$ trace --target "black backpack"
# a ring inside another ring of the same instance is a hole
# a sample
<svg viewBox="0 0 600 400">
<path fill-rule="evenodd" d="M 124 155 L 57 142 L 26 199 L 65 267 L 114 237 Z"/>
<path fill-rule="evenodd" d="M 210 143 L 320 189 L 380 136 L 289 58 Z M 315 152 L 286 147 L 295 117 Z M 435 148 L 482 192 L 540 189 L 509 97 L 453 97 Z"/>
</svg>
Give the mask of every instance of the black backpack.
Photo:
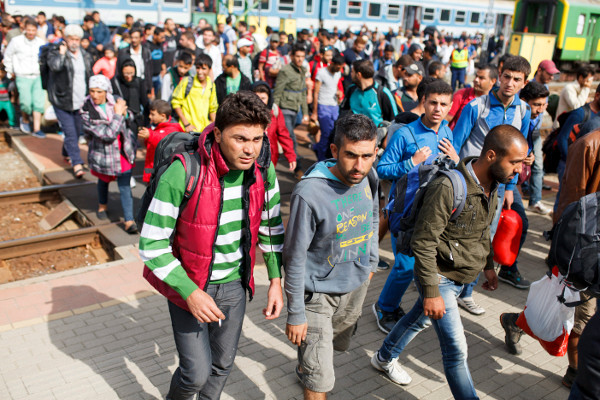
<svg viewBox="0 0 600 400">
<path fill-rule="evenodd" d="M 50 69 L 47 62 L 48 56 L 51 51 L 59 48 L 59 44 L 54 43 L 50 43 L 40 47 L 39 64 L 40 68 L 40 72 L 42 87 L 45 90 L 47 90 L 50 77 Z"/>
<path fill-rule="evenodd" d="M 600 298 L 600 192 L 589 194 L 570 204 L 565 208 L 558 221 L 549 232 L 543 232 L 546 239 L 552 241 L 547 262 L 550 268 L 557 266 L 560 273 L 578 290 L 587 290 L 595 296 Z"/>
<path fill-rule="evenodd" d="M 141 200 L 141 205 L 136 218 L 137 225 L 141 227 L 143 225 L 148 209 L 156 191 L 160 178 L 172 163 L 175 155 L 181 154 L 185 161 L 186 181 L 184 197 L 179 209 L 179 215 L 196 188 L 200 172 L 200 160 L 197 152 L 198 146 L 198 139 L 202 133 L 173 132 L 162 139 L 156 147 L 154 159 L 154 168 L 144 170 L 148 173 L 151 173 L 151 178 L 149 183 Z"/>
</svg>

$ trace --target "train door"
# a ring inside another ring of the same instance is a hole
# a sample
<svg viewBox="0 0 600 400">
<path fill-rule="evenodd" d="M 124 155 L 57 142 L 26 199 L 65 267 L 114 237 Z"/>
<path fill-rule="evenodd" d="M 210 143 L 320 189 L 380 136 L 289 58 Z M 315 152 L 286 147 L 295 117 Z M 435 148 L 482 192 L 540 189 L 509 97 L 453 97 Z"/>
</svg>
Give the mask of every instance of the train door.
<svg viewBox="0 0 600 400">
<path fill-rule="evenodd" d="M 587 34 L 586 47 L 585 54 L 589 54 L 589 61 L 596 61 L 600 60 L 600 48 L 599 50 L 600 42 L 600 14 L 591 14 L 588 26 Z"/>
<path fill-rule="evenodd" d="M 420 27 L 420 20 L 419 22 L 420 14 L 420 7 L 416 6 L 412 6 L 406 5 L 404 9 L 402 24 L 405 32 L 411 31 L 416 28 L 419 29 Z"/>
</svg>

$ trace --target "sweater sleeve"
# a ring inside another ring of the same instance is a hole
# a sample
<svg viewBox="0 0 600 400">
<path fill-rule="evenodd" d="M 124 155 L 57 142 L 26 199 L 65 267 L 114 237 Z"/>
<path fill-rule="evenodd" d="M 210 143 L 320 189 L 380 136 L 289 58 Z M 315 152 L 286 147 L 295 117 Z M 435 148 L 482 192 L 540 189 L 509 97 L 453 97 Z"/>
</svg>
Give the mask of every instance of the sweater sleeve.
<svg viewBox="0 0 600 400">
<path fill-rule="evenodd" d="M 185 100 L 185 89 L 187 85 L 188 79 L 194 79 L 190 77 L 185 77 L 187 78 L 182 79 L 176 87 L 173 92 L 171 103 L 173 109 L 178 108 L 182 108 Z"/>
<path fill-rule="evenodd" d="M 174 162 L 161 177 L 145 218 L 139 244 L 139 254 L 146 266 L 151 270 L 153 274 L 176 291 L 185 299 L 198 287 L 189 277 L 180 262 L 173 254 L 170 239 L 172 233 L 175 228 L 180 206 L 183 199 L 185 188 L 185 169 L 181 162 Z"/>
<path fill-rule="evenodd" d="M 271 162 L 268 172 L 267 181 L 268 179 L 268 189 L 265 193 L 265 206 L 262 212 L 258 238 L 259 238 L 259 247 L 263 253 L 263 257 L 267 268 L 269 279 L 277 278 L 281 277 L 282 254 L 284 238 L 284 229 L 282 219 L 280 213 L 280 195 L 278 182 L 273 164 Z"/>
<path fill-rule="evenodd" d="M 377 166 L 377 172 L 380 179 L 384 179 L 393 180 L 401 178 L 405 174 L 415 165 L 410 158 L 403 161 L 405 142 L 402 132 L 408 128 L 402 127 L 400 130 L 394 133 L 383 154 Z"/>
<path fill-rule="evenodd" d="M 453 130 L 453 137 L 454 141 L 453 145 L 456 152 L 460 154 L 461 148 L 468 138 L 476 122 L 477 118 L 477 106 L 471 102 L 464 106 L 464 108 Z"/>
</svg>

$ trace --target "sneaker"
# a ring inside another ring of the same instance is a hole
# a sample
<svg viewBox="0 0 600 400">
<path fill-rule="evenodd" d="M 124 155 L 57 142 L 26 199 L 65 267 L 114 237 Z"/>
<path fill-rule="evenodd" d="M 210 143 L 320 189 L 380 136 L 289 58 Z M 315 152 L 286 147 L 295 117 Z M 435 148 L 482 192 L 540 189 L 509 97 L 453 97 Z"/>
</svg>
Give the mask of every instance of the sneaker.
<svg viewBox="0 0 600 400">
<path fill-rule="evenodd" d="M 390 267 L 390 265 L 385 261 L 380 259 L 377 266 L 378 270 L 388 270 Z"/>
<path fill-rule="evenodd" d="M 473 297 L 468 297 L 462 298 L 458 297 L 457 300 L 458 305 L 469 312 L 470 313 L 476 315 L 480 315 L 486 312 L 485 311 L 485 310 L 474 301 Z"/>
<path fill-rule="evenodd" d="M 20 123 L 19 127 L 22 132 L 27 134 L 31 134 L 32 132 L 30 124 L 24 122 L 22 116 L 20 119 Z"/>
<path fill-rule="evenodd" d="M 498 279 L 515 287 L 519 289 L 528 289 L 531 283 L 527 280 L 522 277 L 519 271 L 513 272 L 505 270 L 501 270 L 498 274 Z"/>
<path fill-rule="evenodd" d="M 78 141 L 78 143 L 82 145 L 86 145 L 87 143 L 87 139 L 86 141 L 85 136 L 81 135 L 83 136 L 79 136 Z"/>
<path fill-rule="evenodd" d="M 376 317 L 377 324 L 380 330 L 385 333 L 388 334 L 395 325 L 396 323 L 404 314 L 403 310 L 400 308 L 402 315 L 399 316 L 400 313 L 398 309 L 393 312 L 387 312 L 381 309 L 377 302 L 371 307 Z"/>
<path fill-rule="evenodd" d="M 136 181 L 134 177 L 131 177 L 130 180 L 130 186 L 131 188 L 135 188 L 136 186 Z"/>
<path fill-rule="evenodd" d="M 544 184 L 543 183 L 542 188 L 544 190 L 548 190 L 546 191 L 552 190 L 552 187 L 548 185 Z"/>
<path fill-rule="evenodd" d="M 505 332 L 505 343 L 510 354 L 518 355 L 522 353 L 522 349 L 519 343 L 518 343 L 520 339 L 523 332 L 516 324 L 516 321 L 518 317 L 518 313 L 504 313 L 500 315 L 500 322 Z"/>
<path fill-rule="evenodd" d="M 569 366 L 562 380 L 562 384 L 568 388 L 571 388 L 573 384 L 575 381 L 577 374 L 577 369 L 575 369 L 570 366 Z"/>
<path fill-rule="evenodd" d="M 528 206 L 528 210 L 542 215 L 546 215 L 550 213 L 551 209 L 547 207 L 540 201 L 536 203 Z"/>
<path fill-rule="evenodd" d="M 37 138 L 43 139 L 47 137 L 46 136 L 44 132 L 40 130 L 32 133 L 31 134 L 31 135 Z"/>
<path fill-rule="evenodd" d="M 401 385 L 407 385 L 413 380 L 410 376 L 400 365 L 397 358 L 389 361 L 380 361 L 378 355 L 378 351 L 371 357 L 371 365 L 377 370 L 385 373 L 390 380 L 394 383 Z"/>
</svg>

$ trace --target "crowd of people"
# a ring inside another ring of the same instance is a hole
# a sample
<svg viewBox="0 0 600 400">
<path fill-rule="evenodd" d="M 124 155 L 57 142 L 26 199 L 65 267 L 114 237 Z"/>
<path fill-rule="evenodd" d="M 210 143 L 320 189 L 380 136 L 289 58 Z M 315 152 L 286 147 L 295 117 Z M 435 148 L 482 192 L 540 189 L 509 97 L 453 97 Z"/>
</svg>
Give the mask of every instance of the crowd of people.
<svg viewBox="0 0 600 400">
<path fill-rule="evenodd" d="M 516 210 L 523 224 L 519 250 L 527 238 L 527 211 L 547 215 L 554 210 L 542 201 L 544 171 L 541 124 L 547 110 L 554 119 L 560 186 L 554 207 L 555 222 L 566 204 L 598 189 L 600 88 L 588 102 L 595 70 L 585 65 L 576 70 L 576 80 L 564 86 L 557 103 L 551 99 L 548 85 L 560 71 L 550 59 L 540 62 L 531 80 L 532 65 L 523 57 L 504 54 L 504 36 L 490 39 L 483 53 L 481 35 L 452 37 L 436 30 L 420 32 L 337 31 L 304 29 L 294 34 L 266 29 L 267 36 L 230 16 L 214 27 L 203 20 L 195 27 L 177 26 L 171 18 L 156 26 L 127 16 L 123 25 L 110 30 L 96 11 L 85 17 L 82 25 L 68 24 L 60 15 L 48 20 L 42 11 L 36 17 L 2 14 L 2 65 L 0 69 L 0 119 L 24 132 L 44 139 L 43 124 L 56 120 L 64 140 L 63 153 L 77 179 L 85 176 L 87 167 L 98 180 L 98 219 L 107 219 L 108 185 L 117 180 L 127 233 L 136 233 L 131 186 L 137 147 L 147 147 L 143 182 L 151 182 L 155 150 L 161 139 L 174 132 L 200 132 L 196 159 L 177 158 L 159 179 L 142 228 L 139 247 L 146 279 L 167 298 L 179 360 L 167 399 L 219 398 L 234 362 L 248 294 L 254 296 L 253 272 L 257 247 L 263 252 L 270 282 L 265 318 L 277 319 L 284 305 L 281 279 L 283 267 L 287 305 L 286 337 L 299 348 L 296 374 L 305 389 L 305 399 L 323 399 L 334 386 L 333 350 L 348 350 L 373 273 L 389 268 L 389 275 L 373 310 L 379 327 L 387 336 L 369 362 L 399 386 L 412 382 L 397 358 L 419 332 L 432 324 L 440 341 L 446 377 L 455 399 L 478 398 L 467 364 L 467 346 L 458 308 L 479 316 L 485 312 L 472 295 L 482 270 L 485 278 L 483 289 L 497 290 L 498 280 L 523 290 L 531 286 L 515 263 L 495 268 L 491 244 L 503 209 Z M 392 268 L 378 256 L 379 242 L 387 236 L 389 214 L 382 211 L 397 182 L 417 165 L 438 154 L 451 158 L 466 181 L 466 209 L 453 218 L 453 186 L 438 178 L 427 191 L 412 237 L 412 256 L 396 251 L 396 236 L 390 235 L 395 258 Z M 595 302 L 588 301 L 577 308 L 563 384 L 594 399 L 599 389 L 587 379 L 578 379 L 578 339 L 593 314 Z M 293 191 L 286 233 L 281 219 L 279 186 L 275 170 L 281 152 L 298 181 Z M 299 154 L 295 127 L 307 124 L 317 162 L 308 169 Z M 501 320 L 508 352 L 521 354 L 515 314 L 503 314 Z M 198 184 L 188 193 L 189 162 L 199 162 Z M 414 305 L 405 304 L 402 297 L 413 281 L 420 295 Z M 79 144 L 89 145 L 87 164 L 81 157 Z"/>
</svg>

